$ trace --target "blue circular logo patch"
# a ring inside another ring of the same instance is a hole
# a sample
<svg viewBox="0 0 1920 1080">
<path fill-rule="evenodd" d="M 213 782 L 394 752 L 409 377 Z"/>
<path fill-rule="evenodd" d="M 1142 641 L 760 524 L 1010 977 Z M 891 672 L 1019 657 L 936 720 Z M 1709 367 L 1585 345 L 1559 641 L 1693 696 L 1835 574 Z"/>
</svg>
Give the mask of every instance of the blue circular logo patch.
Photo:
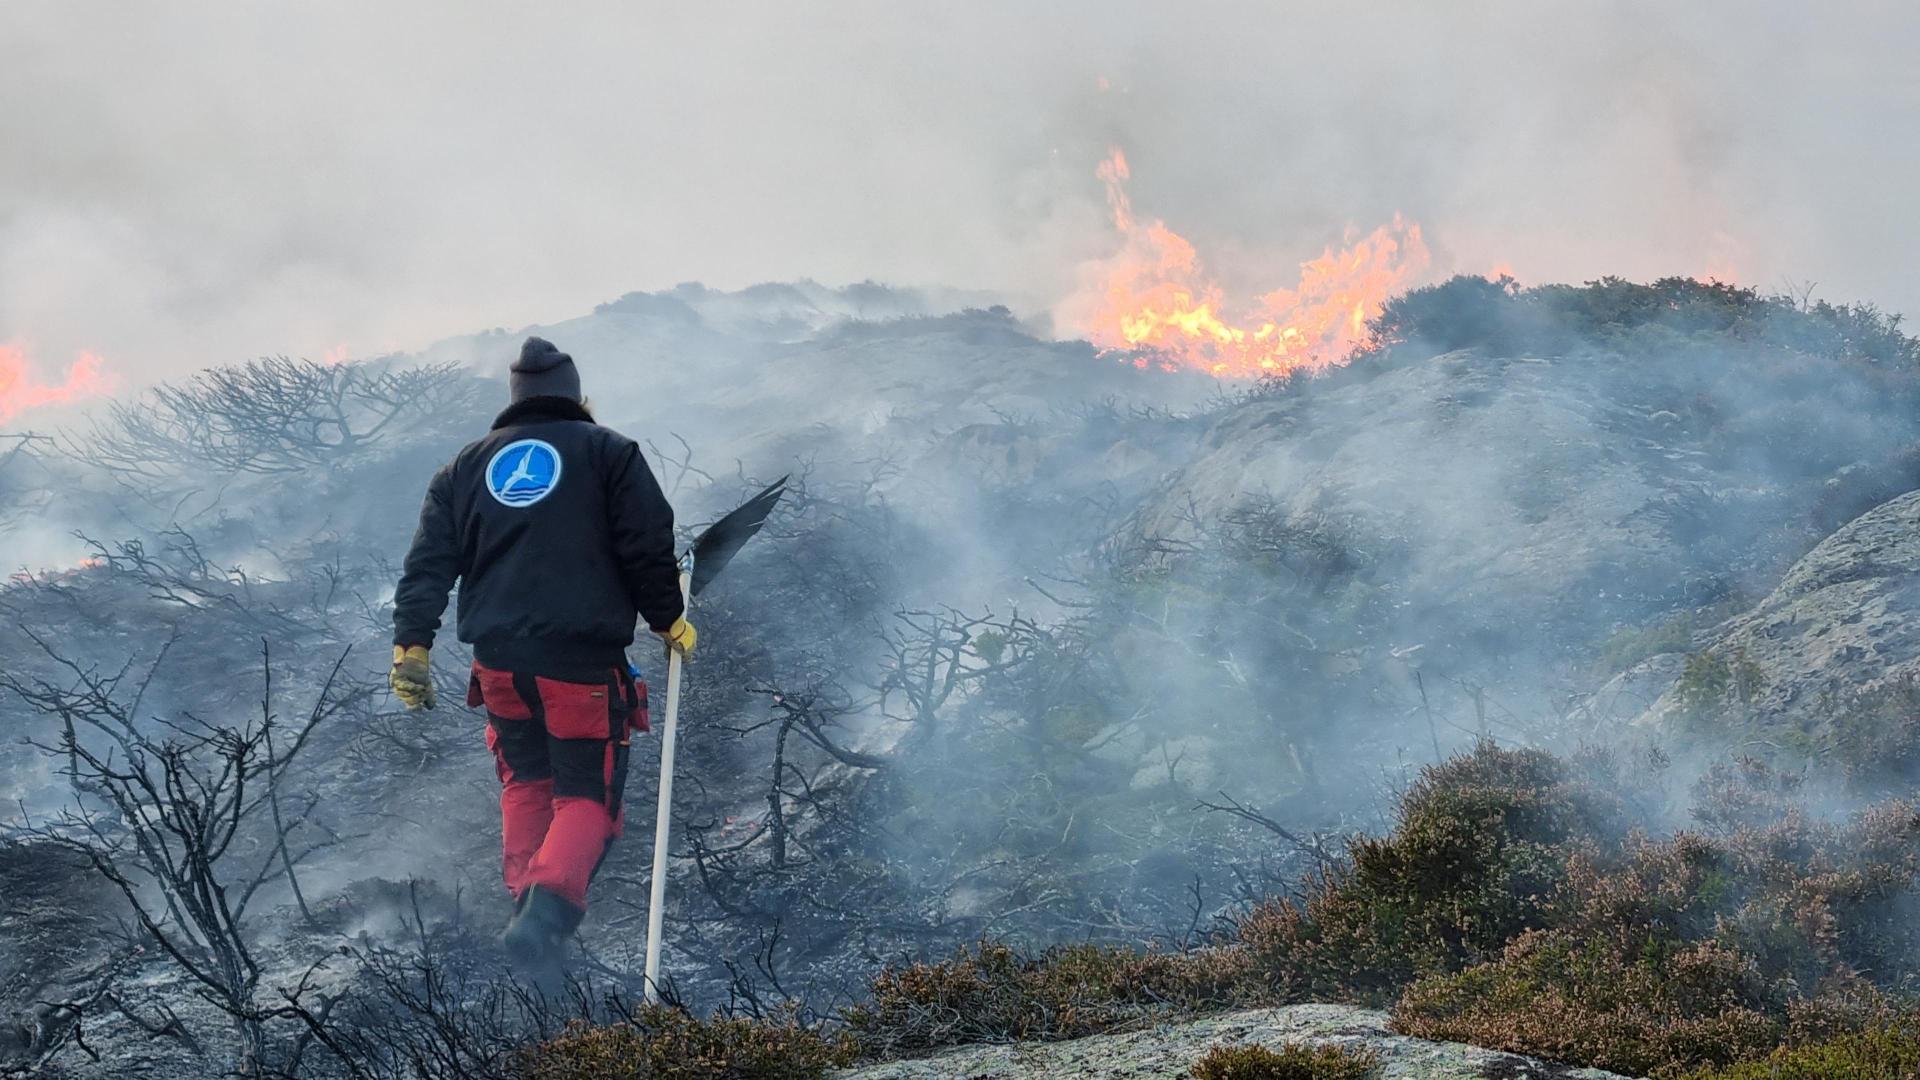
<svg viewBox="0 0 1920 1080">
<path fill-rule="evenodd" d="M 557 487 L 562 474 L 562 460 L 556 449 L 547 442 L 536 439 L 523 439 L 509 444 L 498 451 L 490 461 L 486 471 L 487 486 L 494 499 L 507 507 L 518 508 L 529 506 L 543 499 Z"/>
</svg>

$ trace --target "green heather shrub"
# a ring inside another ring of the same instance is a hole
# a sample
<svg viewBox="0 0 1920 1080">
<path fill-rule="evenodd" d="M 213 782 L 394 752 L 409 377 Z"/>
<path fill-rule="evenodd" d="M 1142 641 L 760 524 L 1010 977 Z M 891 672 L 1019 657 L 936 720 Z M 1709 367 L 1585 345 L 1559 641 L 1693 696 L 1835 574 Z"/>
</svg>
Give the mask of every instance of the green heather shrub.
<svg viewBox="0 0 1920 1080">
<path fill-rule="evenodd" d="M 1685 1080 L 1907 1080 L 1920 1075 L 1920 1027 L 1911 1018 L 1899 1021 L 1882 1021 L 1863 1029 L 1807 1044 L 1781 1047 L 1758 1059 L 1721 1067 L 1707 1067 L 1685 1074 Z"/>
<path fill-rule="evenodd" d="M 1416 977 L 1454 971 L 1497 954 L 1507 941 L 1544 923 L 1547 905 L 1562 877 L 1571 841 L 1601 842 L 1622 829 L 1619 799 L 1573 765 L 1540 751 L 1502 749 L 1485 743 L 1470 754 L 1427 769 L 1401 802 L 1397 826 L 1387 837 L 1355 839 L 1348 864 L 1324 874 L 1302 902 L 1278 898 L 1251 912 L 1239 926 L 1239 938 L 1275 999 L 1286 1000 L 1332 999 L 1384 1005 Z"/>
<path fill-rule="evenodd" d="M 1881 312 L 1871 305 L 1808 304 L 1725 283 L 1670 276 L 1645 285 L 1610 277 L 1579 285 L 1549 284 L 1525 288 L 1508 279 L 1495 281 L 1465 275 L 1408 292 L 1388 301 L 1370 328 L 1383 346 L 1415 340 L 1442 350 L 1481 348 L 1504 355 L 1557 355 L 1598 346 L 1616 351 L 1670 353 L 1695 344 L 1716 348 L 1731 340 L 1839 360 L 1864 361 L 1905 369 L 1920 365 L 1920 342 L 1902 332 L 1900 316 Z"/>
<path fill-rule="evenodd" d="M 1196 1080 L 1361 1080 L 1376 1069 L 1379 1057 L 1368 1050 L 1351 1050 L 1337 1046 L 1306 1047 L 1290 1044 L 1276 1050 L 1257 1044 L 1222 1044 L 1212 1048 L 1193 1065 L 1190 1075 Z"/>
<path fill-rule="evenodd" d="M 1764 1008 L 1765 988 L 1748 958 L 1722 946 L 1664 944 L 1651 934 L 1582 938 L 1563 931 L 1533 931 L 1512 942 L 1500 958 L 1460 973 L 1426 979 L 1409 988 L 1393 1009 L 1393 1028 L 1418 1037 L 1451 1040 L 1637 1075 L 1671 1076 L 1675 1068 L 1705 1062 L 1726 1063 L 1764 1053 L 1779 1044 L 1786 1027 Z"/>
<path fill-rule="evenodd" d="M 1700 625 L 1690 610 L 1648 626 L 1626 627 L 1612 634 L 1599 648 L 1595 666 L 1600 672 L 1609 675 L 1624 671 L 1643 661 L 1659 655 L 1689 651 L 1692 647 L 1693 637 Z"/>
<path fill-rule="evenodd" d="M 518 1074 L 528 1080 L 815 1080 L 831 1069 L 853 1064 L 859 1048 L 850 1038 L 825 1034 L 790 1014 L 769 1020 L 717 1017 L 704 1020 L 665 1006 L 651 1006 L 638 1013 L 634 1022 L 603 1025 L 574 1024 L 558 1037 L 522 1050 L 516 1063 Z"/>
<path fill-rule="evenodd" d="M 1911 924 L 1920 818 L 1907 804 L 1891 803 L 1871 809 L 1847 824 L 1814 822 L 1795 812 L 1765 827 L 1746 826 L 1717 838 L 1684 833 L 1660 841 L 1637 835 L 1615 852 L 1596 847 L 1568 854 L 1566 875 L 1548 910 L 1550 928 L 1519 936 L 1497 958 L 1458 973 L 1428 977 L 1412 984 L 1393 1008 L 1394 1027 L 1410 1035 L 1457 1040 L 1637 1075 L 1674 1076 L 1704 1065 L 1726 1065 L 1764 1055 L 1797 1032 L 1825 1034 L 1849 1029 L 1885 1012 L 1886 1002 L 1860 973 L 1888 979 L 1910 969 L 1920 941 Z M 1763 769 L 1746 770 L 1756 784 L 1771 784 Z M 1733 784 L 1724 778 L 1712 790 L 1721 794 Z"/>
<path fill-rule="evenodd" d="M 1692 652 L 1695 633 L 1715 626 L 1752 605 L 1752 597 L 1731 596 L 1701 607 L 1683 610 L 1649 624 L 1622 627 L 1601 643 L 1594 658 L 1593 667 L 1603 677 L 1622 672 L 1647 659 L 1662 654 Z"/>
<path fill-rule="evenodd" d="M 1239 949 L 1212 949 L 1176 954 L 1083 945 L 1056 947 L 1036 955 L 1024 954 L 1004 944 L 984 943 L 942 962 L 909 964 L 884 970 L 872 983 L 869 1002 L 846 1011 L 848 1027 L 869 1052 L 881 1056 L 957 1044 L 1076 1038 L 1174 1014 L 1249 1003 L 1255 983 L 1249 976 L 1249 958 Z"/>
<path fill-rule="evenodd" d="M 881 1058 L 957 1044 L 1074 1038 L 1225 1009 L 1324 999 L 1388 1005 L 1395 1030 L 1659 1079 L 1910 1076 L 1918 1022 L 1901 1019 L 1920 974 L 1920 808 L 1888 800 L 1837 822 L 1807 816 L 1802 780 L 1746 758 L 1711 768 L 1694 788 L 1696 830 L 1659 838 L 1629 829 L 1630 778 L 1605 755 L 1556 756 L 1486 745 L 1425 771 L 1403 798 L 1389 834 L 1352 840 L 1344 859 L 1311 882 L 1302 896 L 1259 905 L 1213 945 L 1181 954 L 1084 945 L 1028 953 L 986 942 L 943 961 L 892 966 L 874 978 L 869 1001 L 846 1012 L 844 1035 L 796 1021 L 698 1020 L 670 1010 L 646 1010 L 635 1024 L 576 1028 L 522 1055 L 526 1080 L 739 1080 L 814 1076 L 857 1057 Z M 1359 1077 L 1375 1064 L 1314 1049 L 1219 1046 L 1193 1067 L 1196 1078 Z"/>
<path fill-rule="evenodd" d="M 1758 698 L 1765 685 L 1763 670 L 1742 650 L 1735 650 L 1729 657 L 1710 650 L 1690 655 L 1674 688 L 1678 703 L 1688 718 L 1698 721 L 1710 718 L 1733 704 L 1750 704 Z"/>
<path fill-rule="evenodd" d="M 1912 676 L 1904 676 L 1869 691 L 1829 703 L 1829 744 L 1825 759 L 1839 769 L 1848 787 L 1856 793 L 1878 796 L 1911 790 L 1913 776 L 1920 775 L 1920 686 Z"/>
</svg>

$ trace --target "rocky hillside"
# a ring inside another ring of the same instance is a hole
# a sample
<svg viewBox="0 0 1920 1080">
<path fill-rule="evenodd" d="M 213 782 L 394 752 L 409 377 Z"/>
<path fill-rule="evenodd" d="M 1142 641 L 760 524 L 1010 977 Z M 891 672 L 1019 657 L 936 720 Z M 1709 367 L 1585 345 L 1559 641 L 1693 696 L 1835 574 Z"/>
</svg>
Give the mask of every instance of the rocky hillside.
<svg viewBox="0 0 1920 1080">
<path fill-rule="evenodd" d="M 61 745 L 64 717 L 144 748 L 150 763 L 181 730 L 222 732 L 188 757 L 312 720 L 300 759 L 268 770 L 294 825 L 252 812 L 221 857 L 250 904 L 222 932 L 251 943 L 243 999 L 341 999 L 370 1048 L 413 1045 L 378 1010 L 425 994 L 466 1022 L 504 1024 L 515 999 L 499 982 L 495 776 L 474 715 L 458 708 L 467 655 L 451 640 L 435 650 L 443 707 L 427 717 L 401 712 L 384 693 L 387 603 L 427 475 L 486 422 L 505 392 L 498 374 L 522 332 L 541 332 L 576 354 L 601 417 L 647 442 L 686 526 L 710 519 L 774 476 L 795 474 L 789 500 L 701 604 L 702 656 L 689 670 L 666 968 L 689 1004 L 856 1001 L 879 970 L 994 940 L 1031 952 L 1068 941 L 1124 949 L 1214 941 L 1263 904 L 1348 863 L 1347 835 L 1386 830 L 1401 797 L 1475 745 L 1612 748 L 1656 778 L 1682 742 L 1706 765 L 1761 746 L 1782 769 L 1872 761 L 1875 794 L 1911 788 L 1910 596 L 1920 396 L 1911 342 L 1872 310 L 1808 307 L 1690 282 L 1522 290 L 1469 280 L 1399 300 L 1379 328 L 1388 345 L 1325 377 L 1233 388 L 1047 340 L 1007 312 L 870 287 L 636 293 L 565 323 L 478 335 L 365 366 L 259 365 L 236 370 L 263 385 L 354 398 L 353 423 L 378 434 L 324 445 L 196 382 L 175 397 L 237 424 L 202 426 L 153 398 L 0 473 L 34 502 L 0 524 L 15 552 L 53 537 L 56 555 L 0 590 L 0 722 L 28 736 L 1 749 L 9 866 L 60 870 L 17 886 L 22 911 L 0 922 L 10 1008 L 44 1021 L 41 994 L 106 1002 L 147 1024 L 185 1016 L 192 1037 L 107 1027 L 153 1076 L 196 1075 L 243 1043 L 312 1048 L 288 1012 L 221 1013 L 163 949 L 59 933 L 48 900 L 88 867 L 70 856 L 106 836 L 153 897 L 124 816 Z M 1464 873 L 1455 853 L 1389 853 L 1371 894 L 1329 914 L 1363 962 L 1296 939 L 1210 1010 L 1352 999 L 1380 1005 L 1427 979 L 1422 1034 L 1494 1043 L 1538 1011 L 1510 1000 L 1478 1016 L 1475 978 L 1532 986 L 1541 881 L 1570 882 L 1574 846 L 1558 824 L 1404 935 L 1366 921 L 1402 902 L 1392 883 Z M 581 943 L 585 970 L 630 993 L 644 912 L 649 831 L 630 827 L 605 864 Z M 1741 981 L 1737 951 L 1713 983 L 1744 1003 L 1736 1059 L 1777 1043 L 1796 997 Z M 101 1076 L 64 1027 L 21 1022 L 19 1055 Z M 1652 1034 L 1618 1060 L 1531 1029 L 1524 1039 L 1594 1063 L 1692 1061 Z M 146 417 L 245 433 L 237 455 L 152 437 Z M 639 742 L 627 794 L 632 822 L 652 812 L 656 747 Z M 1515 806 L 1558 806 L 1558 780 L 1528 781 Z M 71 914 L 89 926 L 122 910 L 110 890 Z M 1588 949 L 1591 926 L 1554 924 L 1556 948 Z M 1499 920 L 1448 921 L 1466 905 L 1498 901 Z M 1394 1068 L 1428 1044 L 1375 1040 Z M 1273 1033 L 1317 1015 L 1271 1013 Z M 1616 1001 L 1566 1005 L 1621 1016 Z"/>
<path fill-rule="evenodd" d="M 1789 742 L 1795 749 L 1830 748 L 1839 736 L 1833 723 L 1868 702 L 1910 693 L 1920 668 L 1920 491 L 1894 498 L 1843 526 L 1795 563 L 1763 601 L 1702 635 L 1689 650 L 1652 656 L 1628 675 L 1655 698 L 1635 720 L 1635 724 L 1684 736 L 1703 725 L 1732 724 L 1752 738 Z"/>
<path fill-rule="evenodd" d="M 1607 627 L 1769 586 L 1781 567 L 1835 523 L 1818 520 L 1856 470 L 1885 468 L 1920 436 L 1920 425 L 1894 400 L 1876 400 L 1874 369 L 1839 366 L 1817 381 L 1763 353 L 1711 352 L 1680 363 L 1658 354 L 1500 357 L 1475 349 L 1344 373 L 1225 409 L 1211 424 L 1192 459 L 1179 464 L 1147 511 L 1145 528 L 1166 535 L 1189 534 L 1256 500 L 1268 500 L 1290 521 L 1329 521 L 1387 552 L 1401 610 L 1391 630 L 1398 646 L 1457 652 L 1465 641 L 1511 654 L 1583 647 Z"/>
</svg>

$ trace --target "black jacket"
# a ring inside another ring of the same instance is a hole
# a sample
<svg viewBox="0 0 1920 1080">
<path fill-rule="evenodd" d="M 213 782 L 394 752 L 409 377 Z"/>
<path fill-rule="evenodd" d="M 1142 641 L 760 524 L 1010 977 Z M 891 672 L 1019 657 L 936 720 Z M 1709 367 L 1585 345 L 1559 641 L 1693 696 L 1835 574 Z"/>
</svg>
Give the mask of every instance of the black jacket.
<svg viewBox="0 0 1920 1080">
<path fill-rule="evenodd" d="M 551 674 L 621 665 L 639 616 L 653 629 L 666 630 L 684 612 L 675 555 L 672 511 L 636 443 L 594 422 L 582 405 L 564 398 L 531 398 L 500 413 L 489 435 L 469 445 L 432 478 L 395 598 L 395 644 L 431 646 L 456 579 L 460 582 L 458 638 L 474 646 L 475 658 L 490 668 Z"/>
</svg>

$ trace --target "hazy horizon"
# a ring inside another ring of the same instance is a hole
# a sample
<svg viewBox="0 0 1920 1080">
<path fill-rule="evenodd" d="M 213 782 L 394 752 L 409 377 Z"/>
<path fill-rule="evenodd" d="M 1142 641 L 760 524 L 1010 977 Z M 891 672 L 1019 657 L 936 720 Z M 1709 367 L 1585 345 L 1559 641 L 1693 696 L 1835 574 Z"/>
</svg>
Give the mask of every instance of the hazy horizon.
<svg viewBox="0 0 1920 1080">
<path fill-rule="evenodd" d="M 1060 302 L 1117 243 L 1094 170 L 1111 146 L 1128 154 L 1134 210 L 1182 232 L 1225 283 L 1251 294 L 1294 283 L 1299 262 L 1400 212 L 1422 225 L 1434 255 L 1430 276 L 1510 268 L 1523 282 L 1709 273 L 1770 289 L 1811 282 L 1819 296 L 1920 312 L 1920 286 L 1907 254 L 1920 243 L 1920 222 L 1903 208 L 1920 163 L 1920 143 L 1882 137 L 1920 120 L 1920 77 L 1904 59 L 1920 41 L 1920 13 L 1889 1 L 1814 12 L 1788 3 L 1550 7 L 1493 4 L 1357 12 L 1338 4 L 1055 4 L 1036 14 L 1007 3 L 918 10 L 880 4 L 641 11 L 622 5 L 569 6 L 564 13 L 466 5 L 9 6 L 0 11 L 0 139 L 0 339 L 50 379 L 86 350 L 129 383 L 265 354 L 370 356 L 469 331 L 565 318 L 613 296 L 697 279 L 721 288 L 800 278 L 994 290 L 1038 311 Z"/>
</svg>

